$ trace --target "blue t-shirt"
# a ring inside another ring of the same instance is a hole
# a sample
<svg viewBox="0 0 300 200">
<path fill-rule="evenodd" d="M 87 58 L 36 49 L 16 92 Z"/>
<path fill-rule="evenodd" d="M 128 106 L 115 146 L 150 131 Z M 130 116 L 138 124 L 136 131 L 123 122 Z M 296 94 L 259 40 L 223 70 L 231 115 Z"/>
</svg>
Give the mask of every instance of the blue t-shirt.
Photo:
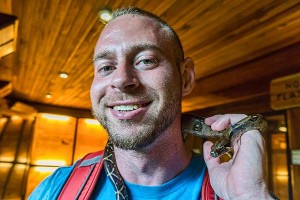
<svg viewBox="0 0 300 200">
<path fill-rule="evenodd" d="M 201 199 L 201 188 L 206 168 L 203 158 L 197 154 L 193 154 L 192 160 L 186 169 L 181 173 L 177 176 L 171 180 L 161 185 L 157 186 L 146 186 L 138 185 L 125 181 L 126 187 L 127 185 L 129 195 L 131 200 L 141 200 L 150 199 L 169 200 L 188 199 L 192 200 Z M 64 167 L 60 168 L 50 176 L 41 183 L 33 192 L 29 198 L 29 200 L 36 199 L 56 199 L 58 196 L 65 182 L 69 176 L 73 169 L 73 165 L 72 167 Z M 97 184 L 94 190 L 90 199 L 100 200 L 106 200 L 115 199 L 114 187 L 106 175 L 104 170 L 102 170 L 101 175 Z"/>
</svg>

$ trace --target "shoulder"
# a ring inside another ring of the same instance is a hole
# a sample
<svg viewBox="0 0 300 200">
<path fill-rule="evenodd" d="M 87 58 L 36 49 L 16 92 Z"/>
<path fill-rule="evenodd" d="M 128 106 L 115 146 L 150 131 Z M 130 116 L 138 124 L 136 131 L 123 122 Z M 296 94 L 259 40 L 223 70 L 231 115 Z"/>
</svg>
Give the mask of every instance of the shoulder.
<svg viewBox="0 0 300 200">
<path fill-rule="evenodd" d="M 68 167 L 61 167 L 57 169 L 54 173 L 42 181 L 35 189 L 31 194 L 29 197 L 29 200 L 37 199 L 41 199 L 45 200 L 48 199 L 52 199 L 58 196 L 61 190 L 72 171 L 75 165 Z"/>
<path fill-rule="evenodd" d="M 195 152 L 193 152 L 193 157 L 191 163 L 192 165 L 203 168 L 203 167 L 207 167 L 206 166 L 203 155 Z"/>
</svg>

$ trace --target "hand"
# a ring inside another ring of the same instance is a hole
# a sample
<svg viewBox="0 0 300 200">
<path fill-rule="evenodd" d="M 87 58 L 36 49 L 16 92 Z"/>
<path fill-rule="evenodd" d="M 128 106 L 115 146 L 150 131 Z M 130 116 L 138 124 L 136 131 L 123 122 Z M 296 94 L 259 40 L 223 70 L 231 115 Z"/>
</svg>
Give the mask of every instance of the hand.
<svg viewBox="0 0 300 200">
<path fill-rule="evenodd" d="M 245 132 L 241 137 L 241 138 L 234 141 L 233 147 L 235 152 L 233 157 L 229 162 L 220 163 L 220 159 L 211 157 L 210 154 L 212 143 L 208 141 L 204 143 L 204 157 L 209 173 L 211 184 L 217 195 L 223 199 L 272 199 L 266 187 L 264 179 L 264 140 L 260 133 L 256 130 Z M 216 115 L 205 119 L 205 124 L 210 125 L 213 130 L 220 131 L 239 121 L 247 115 L 240 114 L 229 114 L 225 115 Z"/>
</svg>

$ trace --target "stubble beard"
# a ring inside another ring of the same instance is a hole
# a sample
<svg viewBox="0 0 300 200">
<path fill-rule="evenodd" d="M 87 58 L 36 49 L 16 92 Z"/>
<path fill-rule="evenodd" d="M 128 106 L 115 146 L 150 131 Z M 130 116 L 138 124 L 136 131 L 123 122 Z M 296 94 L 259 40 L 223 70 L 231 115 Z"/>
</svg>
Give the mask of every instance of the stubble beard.
<svg viewBox="0 0 300 200">
<path fill-rule="evenodd" d="M 101 103 L 97 105 L 93 105 L 92 112 L 94 116 L 107 131 L 109 135 L 110 139 L 116 147 L 126 150 L 142 150 L 148 147 L 156 141 L 168 128 L 172 124 L 181 108 L 181 94 L 174 94 L 172 91 L 171 94 L 167 94 L 167 97 L 161 110 L 151 110 L 151 112 L 147 112 L 147 116 L 142 119 L 132 120 L 118 120 L 118 126 L 120 129 L 116 128 L 116 125 L 111 122 L 104 113 L 102 109 L 100 109 L 105 107 Z M 131 127 L 128 129 L 132 132 L 124 134 L 124 130 L 127 130 L 121 128 L 123 123 L 125 127 Z"/>
</svg>

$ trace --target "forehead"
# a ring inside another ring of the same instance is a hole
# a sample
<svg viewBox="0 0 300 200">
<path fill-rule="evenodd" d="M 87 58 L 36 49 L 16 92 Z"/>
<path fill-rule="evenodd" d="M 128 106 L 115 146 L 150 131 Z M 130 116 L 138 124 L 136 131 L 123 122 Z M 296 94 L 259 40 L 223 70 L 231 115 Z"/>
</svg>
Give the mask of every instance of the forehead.
<svg viewBox="0 0 300 200">
<path fill-rule="evenodd" d="M 103 30 L 100 36 L 95 49 L 95 53 L 100 51 L 104 51 L 108 48 L 112 48 L 117 49 L 124 48 L 141 44 L 153 44 L 154 46 L 158 46 L 163 49 L 167 48 L 171 44 L 167 38 L 167 31 L 156 21 L 148 17 L 141 16 L 135 15 L 123 15 L 125 16 L 120 16 L 115 19 L 108 24 Z"/>
</svg>

